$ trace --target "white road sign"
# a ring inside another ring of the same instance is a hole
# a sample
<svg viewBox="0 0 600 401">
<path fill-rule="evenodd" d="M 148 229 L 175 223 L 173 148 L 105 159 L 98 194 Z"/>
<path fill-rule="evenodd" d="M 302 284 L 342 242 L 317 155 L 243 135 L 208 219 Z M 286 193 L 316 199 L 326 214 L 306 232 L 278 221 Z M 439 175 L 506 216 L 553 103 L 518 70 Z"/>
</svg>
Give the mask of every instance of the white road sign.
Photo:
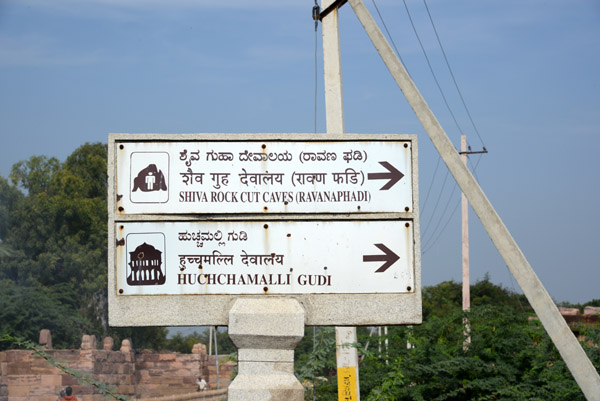
<svg viewBox="0 0 600 401">
<path fill-rule="evenodd" d="M 116 255 L 116 286 L 120 295 L 239 294 L 327 294 L 410 293 L 415 291 L 415 272 L 412 222 L 401 220 L 362 220 L 358 221 L 273 221 L 267 222 L 249 221 L 193 222 L 121 222 L 114 225 L 117 242 Z"/>
<path fill-rule="evenodd" d="M 239 141 L 150 142 L 122 142 L 115 144 L 116 164 L 116 212 L 120 214 L 174 214 L 295 213 L 363 213 L 378 212 L 399 213 L 412 212 L 413 206 L 412 141 L 404 140 L 368 141 L 284 141 L 245 140 Z"/>
</svg>

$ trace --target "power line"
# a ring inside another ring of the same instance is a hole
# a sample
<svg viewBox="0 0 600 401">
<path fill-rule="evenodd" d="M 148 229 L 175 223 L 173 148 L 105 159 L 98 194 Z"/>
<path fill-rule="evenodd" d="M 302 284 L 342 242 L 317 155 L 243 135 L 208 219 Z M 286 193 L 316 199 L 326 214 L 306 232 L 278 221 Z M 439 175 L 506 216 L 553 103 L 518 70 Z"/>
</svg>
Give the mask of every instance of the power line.
<svg viewBox="0 0 600 401">
<path fill-rule="evenodd" d="M 426 235 L 428 229 L 434 216 L 440 201 L 444 188 L 446 184 L 449 172 L 449 170 L 446 170 L 446 174 L 439 194 L 436 203 L 434 207 L 434 210 L 431 215 L 422 233 L 423 236 Z"/>
<path fill-rule="evenodd" d="M 435 83 L 448 110 L 459 132 L 464 133 L 448 101 L 436 75 L 426 51 L 417 30 L 409 9 L 405 0 L 402 0 L 413 30 L 426 61 Z M 484 152 L 487 152 L 484 142 L 479 133 L 466 104 L 448 60 L 447 56 L 436 28 L 428 6 L 424 0 L 425 6 L 436 37 L 453 81 L 463 105 L 477 135 L 483 146 Z M 443 221 L 449 206 L 452 202 L 448 201 L 429 239 L 425 242 L 423 254 L 429 249 L 429 243 L 433 246 L 445 230 L 455 213 L 459 203 L 456 204 L 450 216 L 446 221 L 438 233 L 438 229 Z M 447 171 L 433 211 L 423 231 L 423 235 L 427 235 L 429 227 L 436 213 L 445 188 L 449 172 Z M 375 0 L 371 0 L 381 20 L 389 39 L 402 63 L 404 63 Z M 425 211 L 430 194 L 437 175 L 439 163 L 439 158 L 423 205 L 422 212 Z M 481 158 L 480 156 L 476 165 L 472 170 L 477 179 L 476 168 Z M 457 187 L 455 184 L 448 199 L 451 199 Z M 469 161 L 472 163 L 469 157 Z"/>
<path fill-rule="evenodd" d="M 372 0 L 372 2 L 375 8 L 390 41 L 398 57 L 410 76 L 410 74 L 407 67 L 400 54 L 393 39 L 382 16 L 377 5 L 374 0 Z"/>
<path fill-rule="evenodd" d="M 435 235 L 435 231 L 427 242 L 422 248 L 422 254 L 424 254 L 434 246 L 437 242 L 447 227 L 449 223 L 452 219 L 456 212 L 460 203 L 460 198 L 459 198 L 450 216 L 446 221 L 442 228 L 433 241 L 430 239 Z M 473 168 L 473 173 L 476 177 L 476 172 L 482 155 L 481 153 L 478 159 Z M 470 160 L 470 158 L 467 159 Z"/>
<path fill-rule="evenodd" d="M 462 135 L 463 131 L 458 122 L 449 104 L 436 76 L 421 40 L 414 23 L 408 7 L 406 1 L 407 0 L 403 0 L 404 5 L 410 22 L 418 41 L 427 63 L 434 80 L 439 90 L 443 100 L 458 130 Z"/>
<path fill-rule="evenodd" d="M 426 9 L 436 37 L 438 43 L 442 52 L 445 61 L 455 86 L 464 107 L 470 121 L 478 137 L 481 142 L 483 148 L 485 149 L 485 144 L 476 126 L 459 87 L 447 57 L 443 46 L 439 36 L 428 6 L 426 0 L 423 0 Z"/>
<path fill-rule="evenodd" d="M 432 233 L 427 241 L 425 241 L 425 246 L 424 244 L 425 248 L 427 245 L 432 239 L 435 235 L 445 215 L 451 202 L 451 200 L 455 192 L 458 185 L 455 183 L 450 194 L 448 198 L 449 199 L 445 206 L 440 218 Z M 451 215 L 450 218 L 452 217 Z M 442 231 L 443 233 L 443 228 Z"/>
<path fill-rule="evenodd" d="M 438 168 L 440 164 L 441 158 L 438 154 L 438 158 L 435 169 L 433 174 L 433 178 L 431 182 L 426 196 L 423 205 L 421 209 L 421 213 L 424 213 L 431 190 L 433 186 L 438 169 Z"/>
<path fill-rule="evenodd" d="M 456 203 L 451 214 L 437 236 L 436 235 L 435 240 L 431 241 L 431 238 L 423 247 L 422 254 L 424 254 L 428 252 L 437 242 L 440 237 L 445 230 L 449 223 L 452 219 L 455 214 L 457 209 L 460 204 L 460 198 Z"/>
<path fill-rule="evenodd" d="M 452 112 L 434 73 L 428 57 L 421 42 L 405 2 L 405 6 L 412 26 L 428 64 L 435 81 L 447 107 L 455 122 L 460 132 L 460 128 Z M 383 25 L 387 35 L 398 57 L 409 73 L 406 64 L 402 58 L 393 38 L 377 5 L 375 0 L 371 0 Z M 448 176 L 448 172 L 447 172 L 435 206 L 423 233 L 425 235 L 437 210 Z M 437 175 L 440 158 L 438 160 L 429 188 L 421 213 L 424 212 L 429 196 Z M 443 218 L 443 214 L 440 219 Z"/>
</svg>

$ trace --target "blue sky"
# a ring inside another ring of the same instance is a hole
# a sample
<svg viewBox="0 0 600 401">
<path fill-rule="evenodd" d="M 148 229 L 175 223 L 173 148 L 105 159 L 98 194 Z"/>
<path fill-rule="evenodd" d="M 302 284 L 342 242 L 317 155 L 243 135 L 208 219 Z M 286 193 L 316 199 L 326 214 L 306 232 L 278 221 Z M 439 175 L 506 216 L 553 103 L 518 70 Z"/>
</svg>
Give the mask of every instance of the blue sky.
<svg viewBox="0 0 600 401">
<path fill-rule="evenodd" d="M 314 132 L 315 38 L 311 9 L 314 1 L 118 0 L 0 0 L 0 174 L 7 177 L 13 163 L 38 154 L 63 159 L 84 142 L 106 142 L 108 132 L 211 133 L 255 132 L 259 133 Z M 600 162 L 597 154 L 600 147 L 600 4 L 597 0 L 467 1 L 431 0 L 427 2 L 456 79 L 488 152 L 478 163 L 477 178 L 551 295 L 558 301 L 584 302 L 599 297 L 600 267 L 597 250 L 600 239 Z M 450 179 L 440 192 L 446 171 L 443 166 L 438 169 L 427 204 L 423 204 L 438 160 L 435 150 L 360 26 L 348 4 L 340 12 L 346 132 L 355 133 L 411 133 L 419 135 L 421 218 L 424 250 L 422 272 L 425 286 L 460 277 L 460 237 L 459 212 L 450 218 L 460 194 Z M 440 52 L 422 0 L 407 0 L 409 10 L 459 126 L 454 123 L 435 85 L 413 31 L 402 1 L 381 0 L 377 3 L 410 74 L 457 147 L 461 130 L 467 134 L 471 145 L 478 150 L 482 145 L 464 111 Z M 471 267 L 473 281 L 489 273 L 494 282 L 516 289 L 504 264 L 475 216 L 471 214 Z M 318 31 L 317 131 L 325 131 L 321 37 Z M 377 19 L 371 0 L 365 3 Z M 472 166 L 480 160 L 472 156 Z"/>
</svg>

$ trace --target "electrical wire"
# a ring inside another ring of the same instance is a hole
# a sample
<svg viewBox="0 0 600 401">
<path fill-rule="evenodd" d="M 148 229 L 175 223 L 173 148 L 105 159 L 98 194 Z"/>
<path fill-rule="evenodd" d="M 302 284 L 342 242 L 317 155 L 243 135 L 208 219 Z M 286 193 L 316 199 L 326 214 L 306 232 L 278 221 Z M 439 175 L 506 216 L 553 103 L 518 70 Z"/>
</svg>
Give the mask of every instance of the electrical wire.
<svg viewBox="0 0 600 401">
<path fill-rule="evenodd" d="M 458 185 L 455 183 L 449 196 L 443 211 L 442 212 L 441 216 L 433 231 L 433 233 L 429 236 L 429 240 L 425 241 L 424 247 L 427 247 L 427 245 L 431 240 L 434 236 L 438 229 L 446 213 L 451 202 L 451 200 L 455 192 Z"/>
<path fill-rule="evenodd" d="M 452 219 L 456 212 L 460 203 L 460 198 L 456 203 L 456 204 L 450 216 L 438 234 L 433 241 L 429 240 L 423 247 L 422 254 L 426 254 L 437 242 L 445 230 L 449 223 Z M 432 238 L 434 237 L 429 237 Z"/>
<path fill-rule="evenodd" d="M 394 49 L 398 58 L 399 58 L 401 62 L 404 66 L 409 76 L 410 76 L 410 74 L 407 67 L 400 54 L 393 39 L 381 14 L 377 5 L 374 0 L 372 0 L 372 2 L 375 8 L 390 41 L 391 42 Z"/>
<path fill-rule="evenodd" d="M 423 205 L 421 209 L 421 213 L 424 213 L 426 208 L 430 193 L 433 186 L 438 169 L 438 168 L 440 164 L 441 156 L 438 155 L 438 159 L 436 165 L 433 175 L 433 178 L 428 189 Z"/>
<path fill-rule="evenodd" d="M 434 210 L 431 215 L 426 225 L 424 230 L 422 232 L 422 236 L 425 236 L 433 218 L 434 217 L 437 210 L 437 208 L 441 199 L 443 191 L 445 187 L 449 173 L 449 170 L 446 170 L 446 174 L 435 205 Z"/>
<path fill-rule="evenodd" d="M 459 132 L 463 135 L 463 131 L 458 122 L 449 104 L 436 76 L 421 40 L 419 35 L 417 31 L 408 7 L 406 1 L 407 0 L 403 0 L 404 5 L 410 22 L 417 39 L 425 58 L 431 73 L 441 95 L 445 105 L 449 112 Z"/>
<path fill-rule="evenodd" d="M 424 254 L 432 248 L 439 239 L 447 227 L 449 223 L 452 219 L 456 212 L 460 203 L 460 198 L 459 198 L 450 216 L 446 221 L 442 228 L 437 235 L 433 241 L 431 241 L 432 236 L 435 235 L 435 229 L 433 233 L 422 248 L 422 254 Z M 481 160 L 481 155 L 480 155 L 477 162 L 473 168 L 474 175 L 476 175 L 476 171 Z"/>
<path fill-rule="evenodd" d="M 441 41 L 439 35 L 432 17 L 428 6 L 426 0 L 423 1 L 433 29 L 438 43 L 451 76 L 457 91 L 464 107 L 471 124 L 481 143 L 483 148 L 485 149 L 485 144 L 476 126 L 462 94 L 462 92 L 459 87 L 452 69 Z"/>
<path fill-rule="evenodd" d="M 413 21 L 409 10 L 405 1 L 403 0 L 411 25 L 424 55 L 432 75 L 444 102 L 456 125 L 461 134 L 462 130 L 447 100 L 436 76 Z M 406 66 L 391 35 L 383 17 L 375 1 L 376 0 L 371 0 L 377 12 L 388 37 L 397 55 L 402 63 Z M 434 209 L 423 231 L 423 235 L 426 235 L 429 227 L 436 213 L 448 176 L 448 172 L 447 172 Z M 421 213 L 424 213 L 430 193 L 437 176 L 437 169 L 439 165 L 439 159 L 434 172 L 424 204 Z M 444 216 L 444 215 L 443 213 L 438 223 L 438 227 Z M 435 235 L 435 229 L 433 235 Z"/>
<path fill-rule="evenodd" d="M 426 61 L 435 83 L 440 93 L 444 103 L 458 130 L 462 135 L 463 131 L 447 99 L 436 75 L 418 32 L 407 4 L 406 0 L 402 0 L 413 30 Z M 430 21 L 447 66 L 466 113 L 485 151 L 485 144 L 477 128 L 459 87 L 455 76 L 451 67 L 428 6 L 425 0 L 423 0 Z M 427 252 L 439 239 L 452 219 L 460 203 L 460 199 L 454 207 L 451 214 L 446 220 L 439 232 L 438 230 L 451 203 L 452 202 L 448 201 L 432 233 L 424 244 L 423 249 L 423 254 Z M 423 231 L 423 236 L 427 235 L 430 226 L 436 213 L 445 188 L 449 172 L 447 171 L 435 205 L 430 217 Z M 402 64 L 405 64 L 390 33 L 386 23 L 375 1 L 371 0 L 377 12 L 388 37 L 394 49 Z M 421 212 L 425 211 L 430 194 L 437 175 L 440 158 L 438 160 Z M 481 159 L 481 154 L 474 167 L 470 157 L 468 160 L 472 167 L 473 174 L 478 181 L 477 172 L 477 168 Z M 449 199 L 451 199 L 458 186 L 455 184 L 450 194 Z"/>
<path fill-rule="evenodd" d="M 472 171 L 475 178 L 478 182 L 480 181 L 478 176 L 477 174 L 477 170 L 475 166 L 478 165 L 483 155 L 484 154 L 480 154 L 477 156 L 479 156 L 477 161 L 475 165 L 473 163 L 471 159 L 472 158 L 469 158 L 467 159 L 469 164 L 471 165 L 471 171 Z"/>
</svg>

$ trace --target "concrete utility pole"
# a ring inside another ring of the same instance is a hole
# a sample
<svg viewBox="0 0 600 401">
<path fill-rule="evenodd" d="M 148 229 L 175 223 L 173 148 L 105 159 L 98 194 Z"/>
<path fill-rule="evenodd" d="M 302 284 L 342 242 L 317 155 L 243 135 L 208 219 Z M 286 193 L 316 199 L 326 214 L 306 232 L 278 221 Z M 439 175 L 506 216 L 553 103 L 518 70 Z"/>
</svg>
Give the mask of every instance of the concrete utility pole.
<svg viewBox="0 0 600 401">
<path fill-rule="evenodd" d="M 470 311 L 470 282 L 469 259 L 469 242 L 468 219 L 468 201 L 463 191 L 461 192 L 462 226 L 462 305 L 463 311 Z M 462 348 L 467 349 L 471 341 L 470 332 L 470 328 L 468 319 L 464 318 L 463 322 L 465 338 Z M 467 165 L 467 146 L 466 135 L 462 134 L 461 137 L 461 157 L 466 168 Z"/>
<path fill-rule="evenodd" d="M 326 112 L 326 119 L 327 135 L 344 134 L 343 100 L 341 73 L 341 65 L 338 9 L 335 8 L 322 19 L 324 79 Z M 343 392 L 349 390 L 352 396 L 351 400 L 360 400 L 358 361 L 358 353 L 356 348 L 349 345 L 357 342 L 356 327 L 336 327 L 336 352 L 338 387 L 338 399 L 345 400 Z M 328 9 L 336 0 L 322 0 L 322 9 Z"/>
<path fill-rule="evenodd" d="M 517 281 L 587 399 L 591 401 L 600 401 L 600 377 L 562 316 L 517 244 L 471 173 L 464 164 L 454 146 L 428 106 L 401 62 L 396 55 L 361 0 L 348 0 L 354 11 L 384 62 L 400 88 L 444 161 L 481 221 L 488 234 Z"/>
<path fill-rule="evenodd" d="M 463 311 L 469 311 L 470 307 L 470 282 L 469 259 L 469 240 L 468 217 L 468 201 L 463 191 L 461 192 L 462 226 L 462 305 Z M 467 146 L 466 135 L 462 134 L 461 137 L 461 157 L 466 167 L 467 165 Z"/>
</svg>

